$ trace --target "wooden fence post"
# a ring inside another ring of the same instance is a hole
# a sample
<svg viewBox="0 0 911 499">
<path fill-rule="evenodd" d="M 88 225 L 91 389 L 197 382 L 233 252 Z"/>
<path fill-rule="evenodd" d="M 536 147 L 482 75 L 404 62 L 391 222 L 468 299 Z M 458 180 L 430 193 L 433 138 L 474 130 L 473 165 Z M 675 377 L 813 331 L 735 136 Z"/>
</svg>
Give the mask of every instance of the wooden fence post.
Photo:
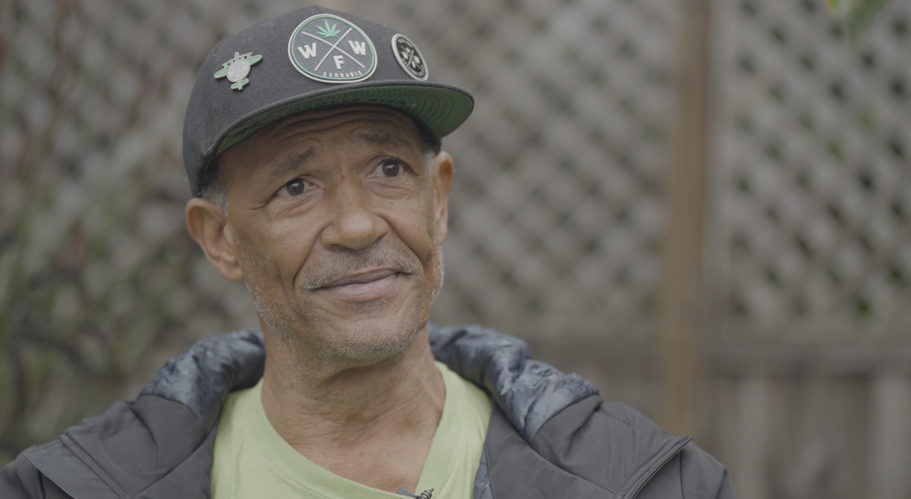
<svg viewBox="0 0 911 499">
<path fill-rule="evenodd" d="M 703 344 L 706 304 L 706 289 L 703 270 L 707 188 L 709 181 L 708 161 L 710 58 L 710 0 L 682 0 L 678 40 L 675 113 L 671 133 L 671 153 L 667 178 L 667 215 L 663 254 L 663 269 L 660 294 L 659 339 L 660 392 L 661 424 L 674 434 L 690 434 L 700 439 L 703 390 L 702 385 L 705 374 Z"/>
</svg>

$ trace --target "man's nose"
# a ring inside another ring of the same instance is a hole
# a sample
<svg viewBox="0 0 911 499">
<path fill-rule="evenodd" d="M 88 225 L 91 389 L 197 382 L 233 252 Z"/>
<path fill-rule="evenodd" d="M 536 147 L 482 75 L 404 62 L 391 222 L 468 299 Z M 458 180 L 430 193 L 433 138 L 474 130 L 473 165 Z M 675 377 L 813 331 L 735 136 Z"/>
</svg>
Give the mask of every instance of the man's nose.
<svg viewBox="0 0 911 499">
<path fill-rule="evenodd" d="M 322 245 L 328 249 L 341 247 L 353 250 L 359 250 L 368 247 L 388 232 L 388 226 L 385 220 L 375 214 L 370 205 L 370 195 L 358 181 L 348 178 L 336 185 L 329 197 L 330 223 L 322 232 L 320 238 Z"/>
</svg>

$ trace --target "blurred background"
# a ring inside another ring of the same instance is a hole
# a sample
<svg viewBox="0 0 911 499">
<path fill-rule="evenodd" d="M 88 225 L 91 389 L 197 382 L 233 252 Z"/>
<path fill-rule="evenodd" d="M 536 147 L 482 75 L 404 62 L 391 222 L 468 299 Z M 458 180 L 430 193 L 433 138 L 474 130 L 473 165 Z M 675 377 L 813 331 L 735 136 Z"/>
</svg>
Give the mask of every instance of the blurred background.
<svg viewBox="0 0 911 499">
<path fill-rule="evenodd" d="M 839 16 L 839 0 L 327 0 L 322 4 L 373 19 L 404 31 L 426 55 L 432 79 L 462 85 L 476 95 L 476 111 L 466 124 L 443 142 L 458 162 L 446 255 L 446 283 L 432 314 L 440 324 L 478 323 L 524 338 L 539 358 L 592 379 L 605 398 L 626 401 L 675 432 L 689 434 L 729 467 L 739 498 L 911 498 L 911 9 L 911 1 L 892 0 L 875 16 Z M 53 439 L 63 428 L 104 410 L 113 400 L 133 398 L 163 362 L 210 334 L 258 326 L 245 286 L 227 283 L 211 268 L 184 229 L 183 207 L 189 195 L 181 158 L 181 130 L 185 106 L 200 62 L 220 37 L 306 4 L 287 0 L 8 0 L 0 3 L 0 466 L 29 445 Z"/>
</svg>

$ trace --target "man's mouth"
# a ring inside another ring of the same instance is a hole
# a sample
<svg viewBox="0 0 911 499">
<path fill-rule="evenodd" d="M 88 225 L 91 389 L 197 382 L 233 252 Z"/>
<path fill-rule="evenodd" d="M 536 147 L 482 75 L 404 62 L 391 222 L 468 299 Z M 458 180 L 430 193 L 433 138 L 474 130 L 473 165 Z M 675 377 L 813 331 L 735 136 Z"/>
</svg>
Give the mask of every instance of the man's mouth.
<svg viewBox="0 0 911 499">
<path fill-rule="evenodd" d="M 390 293 L 394 288 L 402 272 L 396 269 L 385 268 L 353 273 L 331 281 L 316 289 L 315 291 L 327 293 L 343 301 L 365 302 L 378 299 Z"/>
</svg>

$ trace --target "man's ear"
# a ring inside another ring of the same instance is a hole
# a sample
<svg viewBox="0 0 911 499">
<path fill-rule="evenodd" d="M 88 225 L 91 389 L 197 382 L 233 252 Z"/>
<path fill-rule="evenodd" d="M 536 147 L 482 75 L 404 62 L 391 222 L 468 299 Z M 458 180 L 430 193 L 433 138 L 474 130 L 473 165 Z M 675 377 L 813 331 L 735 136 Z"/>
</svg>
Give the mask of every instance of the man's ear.
<svg viewBox="0 0 911 499">
<path fill-rule="evenodd" d="M 442 151 L 435 155 L 432 161 L 432 167 L 434 186 L 434 222 L 440 243 L 445 241 L 448 231 L 448 202 L 454 176 L 454 160 L 448 152 Z"/>
<path fill-rule="evenodd" d="M 212 202 L 200 197 L 194 197 L 187 203 L 185 212 L 187 227 L 191 236 L 201 248 L 209 261 L 222 276 L 231 281 L 239 281 L 243 279 L 244 275 L 239 262 L 239 250 L 234 232 L 229 225 L 226 215 Z"/>
</svg>

